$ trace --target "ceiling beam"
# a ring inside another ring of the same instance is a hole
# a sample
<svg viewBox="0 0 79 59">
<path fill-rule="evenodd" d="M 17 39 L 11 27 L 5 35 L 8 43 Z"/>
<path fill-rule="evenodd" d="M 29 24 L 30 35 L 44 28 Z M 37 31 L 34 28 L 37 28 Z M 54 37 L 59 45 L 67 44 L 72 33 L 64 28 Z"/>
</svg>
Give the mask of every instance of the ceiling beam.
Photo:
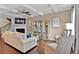
<svg viewBox="0 0 79 59">
<path fill-rule="evenodd" d="M 0 5 L 0 8 L 4 9 L 8 11 L 17 12 L 17 10 L 12 9 L 2 5 Z"/>
<path fill-rule="evenodd" d="M 16 14 L 8 13 L 2 14 L 4 13 L 0 13 L 1 17 L 27 17 L 26 15 L 20 14 Z"/>
<path fill-rule="evenodd" d="M 21 16 L 25 17 L 26 15 L 23 15 L 23 14 L 15 14 L 18 13 L 18 11 L 14 9 L 8 8 L 6 6 L 0 5 L 0 8 L 1 8 L 6 11 L 3 11 L 0 13 L 0 15 L 5 15 L 4 17 L 6 16 L 13 16 L 13 17 L 17 17 L 18 15 L 21 15 Z M 11 14 L 10 12 L 12 12 Z M 14 13 L 14 14 L 13 14 Z"/>
<path fill-rule="evenodd" d="M 43 15 L 43 13 L 38 11 L 38 10 L 34 8 L 29 5 L 22 4 L 23 6 L 33 11 L 34 12 L 35 12 L 39 15 Z"/>
<path fill-rule="evenodd" d="M 53 13 L 55 13 L 54 7 L 53 9 L 51 4 L 48 4 L 48 6 L 52 12 Z"/>
<path fill-rule="evenodd" d="M 32 15 L 30 16 L 20 13 L 16 10 L 14 9 L 12 9 L 3 5 L 0 5 L 0 8 L 4 9 L 6 11 L 1 12 L 0 14 L 6 14 L 4 13 L 10 14 L 14 14 L 15 16 L 20 15 L 27 17 L 32 17 Z M 34 9 L 28 6 L 28 8 L 31 8 L 34 12 L 35 10 Z M 20 14 L 17 14 L 18 13 Z M 41 14 L 40 13 L 40 15 L 41 15 Z"/>
</svg>

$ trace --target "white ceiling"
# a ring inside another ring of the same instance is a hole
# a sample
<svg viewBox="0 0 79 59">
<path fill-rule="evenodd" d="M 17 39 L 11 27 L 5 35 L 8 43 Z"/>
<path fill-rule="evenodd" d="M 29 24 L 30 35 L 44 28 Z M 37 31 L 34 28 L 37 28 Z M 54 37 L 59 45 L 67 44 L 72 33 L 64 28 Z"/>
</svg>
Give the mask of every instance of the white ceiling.
<svg viewBox="0 0 79 59">
<path fill-rule="evenodd" d="M 26 17 L 27 16 L 27 17 L 38 16 L 38 15 L 44 15 L 44 14 L 48 14 L 48 13 L 54 13 L 54 12 L 64 11 L 65 10 L 71 9 L 71 7 L 73 6 L 72 4 L 50 4 L 50 5 L 49 4 L 0 4 L 0 17 L 6 18 L 6 17 Z M 31 13 L 31 16 L 25 15 L 25 14 L 19 12 L 19 11 L 23 11 L 24 10 L 30 12 Z M 20 10 L 18 11 L 18 10 Z"/>
</svg>

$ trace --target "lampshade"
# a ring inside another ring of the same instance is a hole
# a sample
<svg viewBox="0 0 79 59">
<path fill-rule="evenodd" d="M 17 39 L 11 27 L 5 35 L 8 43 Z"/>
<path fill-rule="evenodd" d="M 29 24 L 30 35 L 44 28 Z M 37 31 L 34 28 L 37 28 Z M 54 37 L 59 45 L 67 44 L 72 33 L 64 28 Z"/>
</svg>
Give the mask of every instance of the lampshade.
<svg viewBox="0 0 79 59">
<path fill-rule="evenodd" d="M 69 37 L 72 33 L 73 27 L 73 24 L 71 23 L 66 23 L 66 28 L 65 28 L 67 31 L 66 35 L 67 34 Z"/>
<path fill-rule="evenodd" d="M 65 29 L 72 29 L 73 27 L 72 23 L 66 23 L 66 25 Z"/>
</svg>

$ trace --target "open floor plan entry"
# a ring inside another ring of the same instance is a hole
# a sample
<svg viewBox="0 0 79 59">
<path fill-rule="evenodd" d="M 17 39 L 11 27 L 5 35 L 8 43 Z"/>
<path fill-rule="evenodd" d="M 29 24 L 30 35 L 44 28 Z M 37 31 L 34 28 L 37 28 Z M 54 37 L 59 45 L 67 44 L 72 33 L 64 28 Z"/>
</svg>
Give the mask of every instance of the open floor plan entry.
<svg viewBox="0 0 79 59">
<path fill-rule="evenodd" d="M 79 8 L 79 5 L 69 4 L 0 4 L 0 54 L 75 54 L 79 53 L 79 44 L 78 40 L 79 36 L 78 34 L 79 30 L 79 26 L 78 22 L 79 16 L 78 17 L 79 11 L 78 12 Z"/>
</svg>

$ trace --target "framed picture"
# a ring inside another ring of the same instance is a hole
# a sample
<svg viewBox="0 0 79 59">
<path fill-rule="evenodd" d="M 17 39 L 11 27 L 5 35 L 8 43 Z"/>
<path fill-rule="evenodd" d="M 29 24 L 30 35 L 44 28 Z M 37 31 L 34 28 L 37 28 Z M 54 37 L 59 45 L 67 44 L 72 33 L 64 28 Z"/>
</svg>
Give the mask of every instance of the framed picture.
<svg viewBox="0 0 79 59">
<path fill-rule="evenodd" d="M 60 27 L 60 19 L 58 17 L 54 17 L 56 18 L 53 18 L 53 27 Z"/>
</svg>

